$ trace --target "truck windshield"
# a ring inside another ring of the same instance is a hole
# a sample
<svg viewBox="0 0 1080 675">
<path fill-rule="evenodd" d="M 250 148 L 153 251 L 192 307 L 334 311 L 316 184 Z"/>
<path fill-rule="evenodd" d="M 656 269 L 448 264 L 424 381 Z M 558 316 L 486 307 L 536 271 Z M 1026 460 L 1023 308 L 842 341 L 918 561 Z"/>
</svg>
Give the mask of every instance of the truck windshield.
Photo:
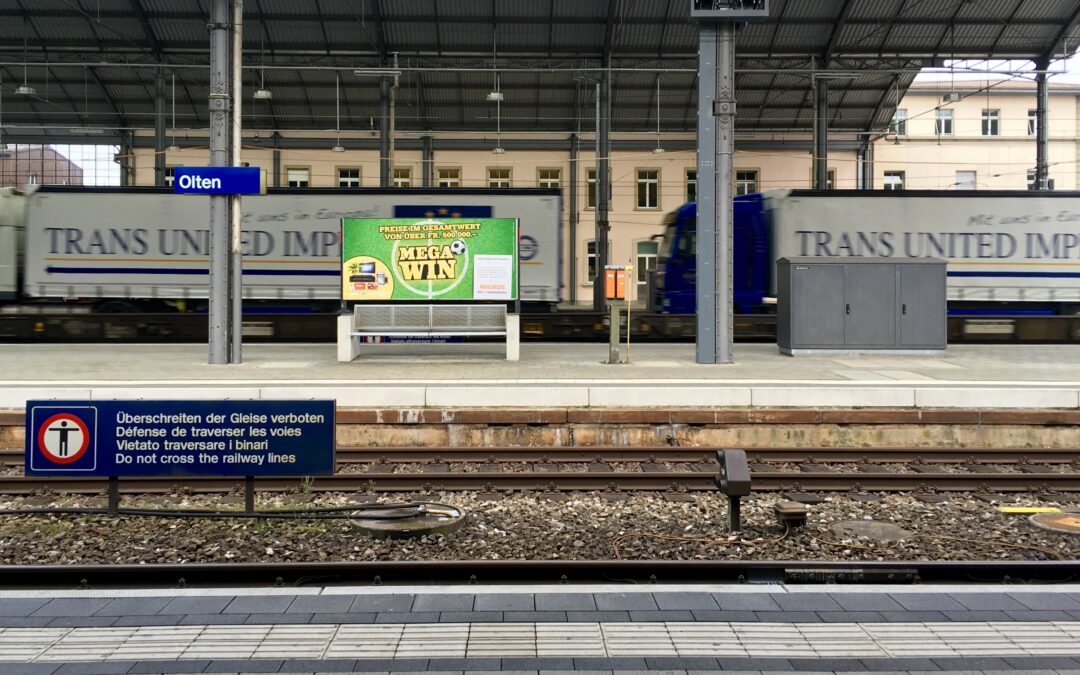
<svg viewBox="0 0 1080 675">
<path fill-rule="evenodd" d="M 659 253 L 659 260 L 662 262 L 668 259 L 672 254 L 672 248 L 676 233 L 676 215 L 674 212 L 666 215 L 663 222 L 664 230 Z"/>
</svg>

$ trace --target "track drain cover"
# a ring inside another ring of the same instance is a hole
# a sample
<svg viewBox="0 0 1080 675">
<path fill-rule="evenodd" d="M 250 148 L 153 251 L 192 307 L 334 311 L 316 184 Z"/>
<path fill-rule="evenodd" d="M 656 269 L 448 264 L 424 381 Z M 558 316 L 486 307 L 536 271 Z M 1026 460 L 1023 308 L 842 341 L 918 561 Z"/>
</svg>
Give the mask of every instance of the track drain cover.
<svg viewBox="0 0 1080 675">
<path fill-rule="evenodd" d="M 849 520 L 835 523 L 829 528 L 835 535 L 843 537 L 861 537 L 877 541 L 895 541 L 910 537 L 913 533 L 889 522 L 869 520 Z"/>
<path fill-rule="evenodd" d="M 353 525 L 376 538 L 405 538 L 436 534 L 449 534 L 456 531 L 463 525 L 466 516 L 463 510 L 444 504 L 432 502 L 414 502 L 407 504 L 387 504 L 385 508 L 368 508 L 351 521 Z"/>
<path fill-rule="evenodd" d="M 1040 513 L 1030 516 L 1029 520 L 1038 527 L 1055 532 L 1070 534 L 1080 534 L 1080 513 L 1071 512 L 1059 512 L 1055 513 Z"/>
</svg>

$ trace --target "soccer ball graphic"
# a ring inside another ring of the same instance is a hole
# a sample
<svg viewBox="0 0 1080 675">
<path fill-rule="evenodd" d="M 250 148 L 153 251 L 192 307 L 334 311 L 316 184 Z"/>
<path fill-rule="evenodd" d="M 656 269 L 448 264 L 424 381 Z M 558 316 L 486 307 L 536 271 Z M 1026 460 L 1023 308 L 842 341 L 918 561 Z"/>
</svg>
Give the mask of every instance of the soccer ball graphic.
<svg viewBox="0 0 1080 675">
<path fill-rule="evenodd" d="M 467 246 L 464 240 L 460 239 L 457 239 L 450 245 L 450 249 L 453 254 L 459 256 L 464 254 L 467 250 Z"/>
</svg>

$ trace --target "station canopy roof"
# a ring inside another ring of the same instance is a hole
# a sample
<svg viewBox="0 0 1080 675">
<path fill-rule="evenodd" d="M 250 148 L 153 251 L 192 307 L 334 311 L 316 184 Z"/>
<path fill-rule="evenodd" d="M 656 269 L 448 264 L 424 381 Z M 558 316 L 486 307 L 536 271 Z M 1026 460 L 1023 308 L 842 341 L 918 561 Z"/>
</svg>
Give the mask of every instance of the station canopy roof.
<svg viewBox="0 0 1080 675">
<path fill-rule="evenodd" d="M 340 125 L 343 131 L 378 127 L 379 80 L 353 71 L 387 67 L 397 53 L 400 72 L 395 119 L 399 130 L 493 131 L 499 122 L 503 131 L 592 131 L 596 85 L 602 64 L 611 64 L 613 131 L 656 132 L 693 131 L 696 127 L 697 26 L 688 22 L 688 0 L 249 0 L 244 3 L 244 128 L 334 130 L 340 81 Z M 830 82 L 831 130 L 869 131 L 885 129 L 896 105 L 921 67 L 967 58 L 1051 60 L 1072 52 L 1080 38 L 1080 3 L 1075 0 L 772 0 L 770 20 L 743 27 L 736 36 L 739 131 L 810 129 L 813 118 L 812 70 L 821 68 L 841 77 Z M 119 129 L 153 129 L 158 75 L 161 71 L 166 126 L 181 129 L 207 128 L 210 0 L 13 0 L 0 8 L 1 111 L 4 136 L 104 134 L 113 137 Z M 486 96 L 496 88 L 504 94 L 499 113 Z M 254 100 L 255 88 L 271 90 L 272 100 Z M 36 93 L 15 93 L 24 80 Z"/>
</svg>

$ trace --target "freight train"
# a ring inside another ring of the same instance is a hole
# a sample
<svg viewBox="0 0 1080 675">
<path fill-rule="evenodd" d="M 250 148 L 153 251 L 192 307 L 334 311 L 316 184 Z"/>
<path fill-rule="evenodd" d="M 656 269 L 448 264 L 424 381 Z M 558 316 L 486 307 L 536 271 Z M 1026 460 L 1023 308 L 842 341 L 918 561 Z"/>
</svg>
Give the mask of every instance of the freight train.
<svg viewBox="0 0 1080 675">
<path fill-rule="evenodd" d="M 1047 315 L 1080 313 L 1080 192 L 978 191 L 812 191 L 794 190 L 742 196 L 735 199 L 733 229 L 733 291 L 736 313 L 749 314 L 767 311 L 775 297 L 775 261 L 783 256 L 842 256 L 931 257 L 948 259 L 948 307 L 951 315 Z M 696 251 L 696 205 L 688 204 L 666 216 L 651 303 L 655 310 L 675 314 L 695 313 Z"/>
<path fill-rule="evenodd" d="M 734 300 L 737 314 L 767 313 L 773 308 L 775 259 L 784 256 L 928 256 L 948 258 L 950 314 L 1031 315 L 1080 313 L 1080 192 L 924 191 L 776 191 L 737 197 L 734 208 Z M 208 260 L 207 199 L 154 188 L 41 187 L 28 196 L 9 189 L 0 191 L 0 301 L 16 304 L 78 302 L 100 312 L 201 310 L 206 304 Z M 339 220 L 347 216 L 418 217 L 518 217 L 521 222 L 522 301 L 530 313 L 552 311 L 562 299 L 561 193 L 555 189 L 289 189 L 244 199 L 245 298 L 270 310 L 330 311 L 336 309 L 339 296 Z M 696 314 L 696 207 L 688 203 L 665 217 L 660 228 L 662 241 L 650 301 L 654 312 L 681 315 Z"/>
<path fill-rule="evenodd" d="M 208 293 L 209 241 L 207 196 L 178 195 L 158 188 L 92 188 L 47 186 L 25 195 L 9 189 L 0 194 L 0 300 L 28 303 L 81 302 L 100 312 L 200 310 Z M 243 199 L 244 298 L 274 311 L 289 307 L 313 310 L 336 308 L 340 295 L 340 221 L 344 217 L 449 218 L 519 218 L 522 303 L 533 309 L 553 307 L 561 298 L 561 194 L 553 189 L 288 189 Z"/>
</svg>

